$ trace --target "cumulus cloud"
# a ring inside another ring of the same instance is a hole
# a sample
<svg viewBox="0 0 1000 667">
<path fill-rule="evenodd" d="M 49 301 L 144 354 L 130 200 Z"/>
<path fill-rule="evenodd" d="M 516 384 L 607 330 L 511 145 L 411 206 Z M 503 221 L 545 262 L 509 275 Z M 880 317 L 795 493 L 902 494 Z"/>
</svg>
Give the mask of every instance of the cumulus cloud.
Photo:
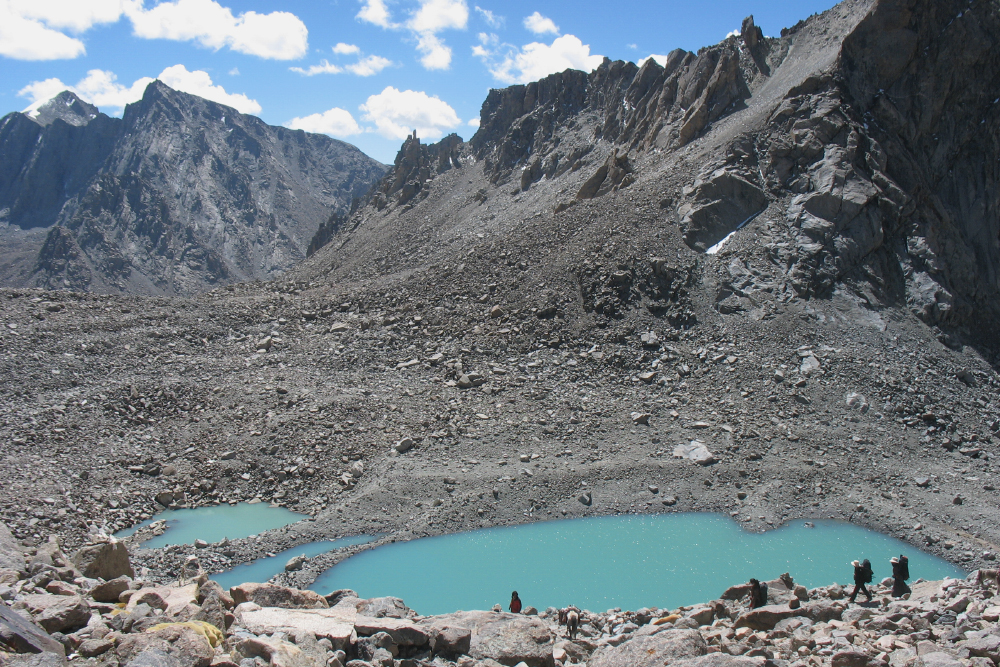
<svg viewBox="0 0 1000 667">
<path fill-rule="evenodd" d="M 74 85 L 69 85 L 56 78 L 32 82 L 19 91 L 17 95 L 29 99 L 31 103 L 25 112 L 33 111 L 63 90 L 70 90 L 83 99 L 105 110 L 112 109 L 119 112 L 128 104 L 139 100 L 146 88 L 154 79 L 147 77 L 140 78 L 128 86 L 118 83 L 116 74 L 109 71 L 94 69 Z M 157 78 L 169 87 L 234 107 L 242 113 L 259 114 L 262 108 L 258 103 L 245 95 L 228 93 L 222 86 L 213 84 L 210 74 L 200 70 L 188 71 L 184 65 L 180 64 L 165 68 Z"/>
<path fill-rule="evenodd" d="M 303 68 L 295 66 L 288 68 L 292 71 L 307 76 L 312 76 L 323 73 L 332 74 L 336 74 L 343 71 L 342 67 L 329 63 L 326 59 L 322 59 L 319 64 L 311 66 L 307 68 Z"/>
<path fill-rule="evenodd" d="M 10 4 L 0 1 L 0 56 L 22 60 L 42 60 L 71 59 L 84 55 L 86 51 L 83 42 L 48 27 L 38 20 L 30 19 L 18 14 Z"/>
<path fill-rule="evenodd" d="M 157 78 L 164 83 L 172 88 L 208 99 L 234 108 L 242 113 L 249 114 L 259 114 L 262 108 L 258 102 L 243 94 L 229 93 L 220 85 L 214 85 L 209 74 L 203 70 L 188 71 L 184 65 L 179 64 L 164 69 Z"/>
<path fill-rule="evenodd" d="M 645 64 L 645 62 L 651 59 L 657 63 L 662 66 L 666 65 L 668 59 L 668 55 L 655 54 L 651 54 L 644 58 L 640 59 L 637 63 L 640 68 Z"/>
<path fill-rule="evenodd" d="M 465 30 L 468 24 L 469 10 L 466 0 L 418 0 L 419 5 L 404 22 L 398 23 L 393 21 L 385 0 L 360 0 L 362 6 L 356 19 L 387 29 L 398 30 L 408 30 L 416 44 L 421 63 L 426 69 L 433 70 L 449 69 L 451 63 L 452 51 L 438 34 L 449 29 Z"/>
<path fill-rule="evenodd" d="M 418 33 L 436 33 L 448 29 L 466 29 L 469 13 L 465 0 L 421 0 L 420 7 L 412 16 L 406 26 Z"/>
<path fill-rule="evenodd" d="M 495 79 L 506 84 L 531 82 L 542 78 L 550 74 L 568 69 L 576 69 L 590 72 L 601 64 L 604 56 L 591 54 L 589 45 L 585 45 L 578 37 L 569 34 L 556 38 L 550 45 L 534 42 L 519 48 L 506 44 L 500 44 L 496 35 L 479 34 L 480 44 L 472 48 L 473 55 L 482 59 Z"/>
<path fill-rule="evenodd" d="M 559 35 L 560 31 L 557 25 L 550 19 L 541 15 L 537 10 L 534 13 L 524 19 L 523 24 L 529 31 L 537 35 L 548 34 Z"/>
<path fill-rule="evenodd" d="M 125 14 L 132 20 L 134 34 L 140 38 L 194 41 L 205 47 L 217 50 L 226 47 L 238 52 L 269 59 L 287 60 L 305 56 L 308 48 L 308 29 L 296 15 L 278 10 L 267 15 L 249 11 L 234 16 L 230 9 L 213 0 L 176 0 L 161 3 L 150 9 L 145 9 L 143 0 L 125 0 Z"/>
<path fill-rule="evenodd" d="M 82 40 L 64 33 L 80 34 L 96 25 L 117 22 L 124 15 L 132 22 L 134 35 L 141 38 L 193 41 L 212 49 L 229 48 L 238 52 L 270 59 L 294 59 L 306 55 L 308 32 L 304 23 L 293 14 L 281 11 L 265 14 L 249 11 L 234 16 L 232 10 L 219 4 L 216 0 L 169 0 L 147 10 L 143 0 L 0 0 L 0 55 L 25 60 L 69 59 L 84 55 L 86 50 Z"/>
<path fill-rule="evenodd" d="M 96 24 L 112 23 L 118 21 L 122 13 L 122 0 L 5 0 L 8 11 L 28 20 L 40 21 L 50 28 L 57 30 L 66 30 L 80 34 Z"/>
<path fill-rule="evenodd" d="M 422 55 L 420 59 L 421 64 L 428 70 L 444 70 L 450 67 L 452 55 L 452 50 L 438 37 L 430 32 L 418 35 L 417 49 Z"/>
<path fill-rule="evenodd" d="M 475 10 L 491 28 L 499 28 L 505 23 L 505 17 L 496 15 L 493 11 L 484 9 L 478 6 L 475 6 Z"/>
<path fill-rule="evenodd" d="M 449 29 L 459 29 L 463 30 L 467 27 L 469 12 L 465 0 L 421 0 L 420 7 L 411 17 L 406 25 L 415 34 L 417 41 L 417 49 L 421 54 L 420 62 L 427 70 L 442 70 L 450 67 L 453 52 L 436 33 Z"/>
<path fill-rule="evenodd" d="M 342 43 L 337 43 L 332 49 L 333 53 L 339 55 L 352 55 L 360 53 L 360 49 L 357 45 Z"/>
<path fill-rule="evenodd" d="M 361 128 L 349 111 L 336 107 L 323 112 L 294 118 L 284 125 L 292 129 L 299 129 L 309 132 L 325 134 L 337 137 L 345 137 L 361 133 Z"/>
<path fill-rule="evenodd" d="M 392 60 L 376 55 L 369 55 L 355 63 L 345 66 L 346 70 L 358 76 L 365 77 L 375 75 L 393 64 Z"/>
<path fill-rule="evenodd" d="M 474 128 L 479 128 L 481 123 L 480 119 L 481 118 L 478 117 L 470 119 L 467 123 L 467 125 Z"/>
<path fill-rule="evenodd" d="M 399 26 L 392 22 L 389 12 L 384 0 L 361 0 L 362 8 L 356 16 L 356 19 L 387 29 L 393 29 Z"/>
<path fill-rule="evenodd" d="M 375 75 L 395 63 L 389 59 L 375 55 L 369 55 L 358 60 L 354 63 L 342 66 L 331 63 L 324 59 L 317 65 L 313 65 L 307 68 L 295 67 L 289 67 L 291 71 L 307 76 L 313 76 L 317 74 L 338 74 L 344 71 L 363 77 Z M 346 53 L 357 53 L 361 50 L 351 45 L 339 44 L 332 49 L 337 52 L 338 47 L 350 47 L 350 50 L 340 49 Z"/>
<path fill-rule="evenodd" d="M 369 97 L 365 103 L 360 106 L 364 120 L 375 124 L 375 131 L 387 138 L 403 140 L 416 128 L 419 137 L 430 139 L 439 139 L 447 130 L 457 127 L 461 122 L 454 109 L 436 96 L 429 96 L 425 92 L 409 90 L 401 91 L 391 86 L 386 88 L 380 93 Z"/>
</svg>

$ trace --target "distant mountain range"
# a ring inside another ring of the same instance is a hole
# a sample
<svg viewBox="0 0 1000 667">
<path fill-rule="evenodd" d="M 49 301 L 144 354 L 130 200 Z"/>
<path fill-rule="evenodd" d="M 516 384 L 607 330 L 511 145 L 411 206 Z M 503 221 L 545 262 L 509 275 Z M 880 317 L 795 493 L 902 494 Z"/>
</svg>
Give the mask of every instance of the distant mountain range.
<svg viewBox="0 0 1000 667">
<path fill-rule="evenodd" d="M 111 118 L 67 90 L 34 111 L 9 113 L 0 122 L 0 284 L 147 294 L 189 294 L 227 283 L 275 277 L 304 258 L 313 235 L 332 215 L 347 213 L 353 199 L 364 196 L 387 168 L 347 143 L 324 136 L 270 125 L 232 108 L 169 88 L 158 80 L 148 86 L 141 101 L 127 106 L 121 119 Z"/>
</svg>

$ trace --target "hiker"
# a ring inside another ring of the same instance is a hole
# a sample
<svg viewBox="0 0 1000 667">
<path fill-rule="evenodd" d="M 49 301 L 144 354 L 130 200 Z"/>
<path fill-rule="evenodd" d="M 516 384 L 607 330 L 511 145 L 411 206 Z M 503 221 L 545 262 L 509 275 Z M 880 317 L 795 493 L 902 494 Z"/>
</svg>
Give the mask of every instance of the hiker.
<svg viewBox="0 0 1000 667">
<path fill-rule="evenodd" d="M 750 586 L 749 597 L 749 603 L 750 609 L 755 609 L 767 605 L 767 585 L 758 581 L 758 580 L 752 577 L 749 581 Z"/>
<path fill-rule="evenodd" d="M 905 582 L 910 576 L 908 568 L 908 558 L 901 554 L 898 558 L 894 557 L 890 559 L 893 575 L 893 582 L 892 597 L 900 597 L 911 592 L 911 590 Z"/>
<path fill-rule="evenodd" d="M 520 614 L 522 607 L 521 599 L 520 601 L 517 591 L 513 591 L 512 596 L 509 607 L 511 613 Z"/>
<path fill-rule="evenodd" d="M 872 596 L 864 584 L 872 583 L 873 577 L 873 572 L 869 560 L 867 558 L 862 562 L 855 560 L 851 563 L 854 567 L 854 577 L 855 587 L 849 599 L 851 603 L 855 602 L 858 592 L 862 592 L 866 597 L 868 602 L 872 601 Z"/>
</svg>

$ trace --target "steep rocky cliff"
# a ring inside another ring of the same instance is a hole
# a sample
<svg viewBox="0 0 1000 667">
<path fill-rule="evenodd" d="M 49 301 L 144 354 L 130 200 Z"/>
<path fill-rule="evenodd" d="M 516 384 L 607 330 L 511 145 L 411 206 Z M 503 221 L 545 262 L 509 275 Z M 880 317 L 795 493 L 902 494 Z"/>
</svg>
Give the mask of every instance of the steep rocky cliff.
<svg viewBox="0 0 1000 667">
<path fill-rule="evenodd" d="M 657 224 L 676 231 L 695 259 L 745 226 L 755 240 L 739 249 L 742 260 L 778 269 L 778 284 L 794 298 L 828 297 L 841 284 L 850 284 L 876 307 L 907 307 L 952 344 L 962 338 L 990 339 L 1000 320 L 1000 192 L 998 184 L 1000 81 L 996 59 L 1000 21 L 994 4 L 961 0 L 938 3 L 925 0 L 848 0 L 826 13 L 767 39 L 749 16 L 739 34 L 696 53 L 673 51 L 662 66 L 651 59 L 642 64 L 606 61 L 590 74 L 569 70 L 529 84 L 491 91 L 482 107 L 480 128 L 467 144 L 447 143 L 448 164 L 486 177 L 474 200 L 513 196 L 523 207 L 540 206 L 584 227 L 586 218 L 565 211 L 574 205 L 640 184 L 631 201 L 655 197 L 662 213 Z M 419 147 L 427 156 L 419 157 L 413 137 L 402 148 L 394 174 L 383 182 L 371 208 L 357 212 L 358 222 L 389 204 L 427 198 L 441 169 L 436 145 Z M 463 217 L 453 196 L 436 217 Z M 525 194 L 537 183 L 546 183 L 544 194 Z M 364 235 L 362 222 L 341 225 Z"/>
<path fill-rule="evenodd" d="M 9 284 L 154 294 L 185 294 L 228 282 L 272 278 L 301 260 L 315 231 L 333 213 L 347 213 L 352 200 L 365 194 L 384 171 L 384 167 L 348 144 L 323 136 L 271 126 L 228 107 L 174 90 L 154 81 L 139 102 L 128 106 L 121 119 L 110 118 L 66 91 L 30 114 L 12 113 L 0 120 L 0 220 L 6 228 L 0 239 L 13 243 L 14 231 L 49 229 L 36 254 L 25 253 L 3 269 Z"/>
</svg>

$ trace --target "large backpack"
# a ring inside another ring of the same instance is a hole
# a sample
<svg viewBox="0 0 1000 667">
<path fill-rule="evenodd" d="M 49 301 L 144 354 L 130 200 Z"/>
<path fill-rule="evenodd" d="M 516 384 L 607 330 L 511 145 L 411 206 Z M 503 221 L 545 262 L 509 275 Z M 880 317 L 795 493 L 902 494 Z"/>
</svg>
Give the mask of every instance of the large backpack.
<svg viewBox="0 0 1000 667">
<path fill-rule="evenodd" d="M 908 567 L 908 558 L 902 555 L 899 560 L 902 577 L 904 581 L 910 578 Z"/>
<path fill-rule="evenodd" d="M 873 572 L 870 561 L 866 558 L 862 563 L 862 568 L 864 572 L 864 583 L 871 583 L 873 580 Z"/>
</svg>

